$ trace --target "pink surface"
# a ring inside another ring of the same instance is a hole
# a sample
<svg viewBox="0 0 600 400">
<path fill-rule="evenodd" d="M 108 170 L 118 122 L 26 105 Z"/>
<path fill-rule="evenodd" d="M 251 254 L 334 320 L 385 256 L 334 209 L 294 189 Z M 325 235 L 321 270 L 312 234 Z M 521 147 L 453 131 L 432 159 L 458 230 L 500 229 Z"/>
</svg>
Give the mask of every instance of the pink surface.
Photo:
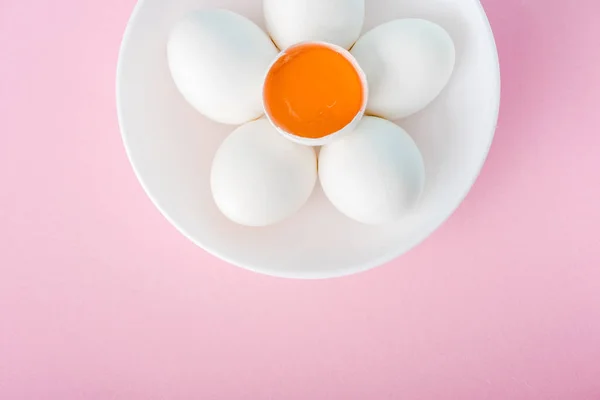
<svg viewBox="0 0 600 400">
<path fill-rule="evenodd" d="M 350 278 L 311 282 L 281 280 L 253 274 L 214 259 L 180 236 L 147 200 L 126 159 L 116 123 L 114 83 L 118 44 L 135 0 L 79 1 L 1 0 L 0 11 L 0 399 L 437 399 L 600 399 L 600 33 L 598 1 L 488 0 L 483 1 L 496 34 L 503 72 L 503 101 L 499 129 L 488 161 L 474 189 L 454 216 L 423 245 L 389 265 Z"/>
</svg>

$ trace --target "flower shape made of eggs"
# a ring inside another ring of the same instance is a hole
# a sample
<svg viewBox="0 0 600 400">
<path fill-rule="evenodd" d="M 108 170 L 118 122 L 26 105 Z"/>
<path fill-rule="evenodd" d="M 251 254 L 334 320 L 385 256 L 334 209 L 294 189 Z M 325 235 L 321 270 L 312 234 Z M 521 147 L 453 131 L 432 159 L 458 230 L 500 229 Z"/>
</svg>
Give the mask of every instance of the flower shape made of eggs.
<svg viewBox="0 0 600 400">
<path fill-rule="evenodd" d="M 215 155 L 211 171 L 211 189 L 217 206 L 227 218 L 246 226 L 265 226 L 279 222 L 297 212 L 310 197 L 318 177 L 326 196 L 340 212 L 361 223 L 378 224 L 398 220 L 418 203 L 425 181 L 424 163 L 416 144 L 401 127 L 390 121 L 411 115 L 423 109 L 438 96 L 451 77 L 455 60 L 454 43 L 445 30 L 432 22 L 420 19 L 398 19 L 383 24 L 360 36 L 364 19 L 364 0 L 264 0 L 263 9 L 269 36 L 244 16 L 222 9 L 201 10 L 190 13 L 174 27 L 169 39 L 167 51 L 169 67 L 175 84 L 185 99 L 204 116 L 221 123 L 240 125 L 223 142 Z M 321 145 L 318 156 L 314 148 Z"/>
</svg>

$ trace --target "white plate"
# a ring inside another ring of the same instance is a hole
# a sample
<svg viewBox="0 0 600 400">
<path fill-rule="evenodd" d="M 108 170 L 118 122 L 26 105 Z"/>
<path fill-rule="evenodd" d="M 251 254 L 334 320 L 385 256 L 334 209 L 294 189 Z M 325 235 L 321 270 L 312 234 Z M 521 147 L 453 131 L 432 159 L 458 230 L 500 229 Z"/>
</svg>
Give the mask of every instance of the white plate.
<svg viewBox="0 0 600 400">
<path fill-rule="evenodd" d="M 209 175 L 212 158 L 220 143 L 234 127 L 211 122 L 192 109 L 178 93 L 171 79 L 166 62 L 166 41 L 171 26 L 189 10 L 210 7 L 227 8 L 248 17 L 264 28 L 260 0 L 141 0 L 136 7 L 127 28 L 120 53 L 117 78 L 117 106 L 123 139 L 134 170 L 147 193 L 158 208 L 179 231 L 205 250 L 233 264 L 266 274 L 297 278 L 323 278 L 346 275 L 369 269 L 398 257 L 425 239 L 449 217 L 469 191 L 484 162 L 493 138 L 499 110 L 500 80 L 498 57 L 489 23 L 478 0 L 367 0 L 365 31 L 383 22 L 402 17 L 422 17 L 438 23 L 450 33 L 456 45 L 457 62 L 454 74 L 445 90 L 426 110 L 398 123 L 409 132 L 419 146 L 425 160 L 427 180 L 422 202 L 414 214 L 399 222 L 381 227 L 366 226 L 350 220 L 334 209 L 318 187 L 304 209 L 281 224 L 265 228 L 247 228 L 232 223 L 221 214 L 214 203 L 210 192 Z"/>
</svg>

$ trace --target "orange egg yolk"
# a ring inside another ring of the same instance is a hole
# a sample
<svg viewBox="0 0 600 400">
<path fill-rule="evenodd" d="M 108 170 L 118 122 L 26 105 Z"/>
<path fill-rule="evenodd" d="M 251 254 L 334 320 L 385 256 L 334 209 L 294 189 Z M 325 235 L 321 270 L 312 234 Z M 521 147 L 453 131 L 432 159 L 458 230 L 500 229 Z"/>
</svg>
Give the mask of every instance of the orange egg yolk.
<svg viewBox="0 0 600 400">
<path fill-rule="evenodd" d="M 291 134 L 307 138 L 321 138 L 336 132 L 348 125 L 360 111 L 364 101 L 364 91 L 360 76 L 354 65 L 343 55 L 334 49 L 325 45 L 309 43 L 291 48 L 275 62 L 268 73 L 264 84 L 263 97 L 266 111 L 274 124 Z"/>
</svg>

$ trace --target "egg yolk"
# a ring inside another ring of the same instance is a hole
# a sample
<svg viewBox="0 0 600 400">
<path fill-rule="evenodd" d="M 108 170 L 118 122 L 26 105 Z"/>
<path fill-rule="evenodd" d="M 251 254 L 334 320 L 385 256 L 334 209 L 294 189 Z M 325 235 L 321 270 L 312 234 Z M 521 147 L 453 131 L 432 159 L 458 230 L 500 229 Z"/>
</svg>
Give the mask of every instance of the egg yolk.
<svg viewBox="0 0 600 400">
<path fill-rule="evenodd" d="M 364 100 L 364 92 L 360 75 L 352 63 L 343 55 L 334 49 L 325 45 L 309 43 L 292 47 L 276 61 L 269 71 L 264 83 L 263 96 L 266 111 L 275 125 L 291 134 L 307 138 L 321 138 L 336 132 L 348 125 L 360 111 Z"/>
</svg>

